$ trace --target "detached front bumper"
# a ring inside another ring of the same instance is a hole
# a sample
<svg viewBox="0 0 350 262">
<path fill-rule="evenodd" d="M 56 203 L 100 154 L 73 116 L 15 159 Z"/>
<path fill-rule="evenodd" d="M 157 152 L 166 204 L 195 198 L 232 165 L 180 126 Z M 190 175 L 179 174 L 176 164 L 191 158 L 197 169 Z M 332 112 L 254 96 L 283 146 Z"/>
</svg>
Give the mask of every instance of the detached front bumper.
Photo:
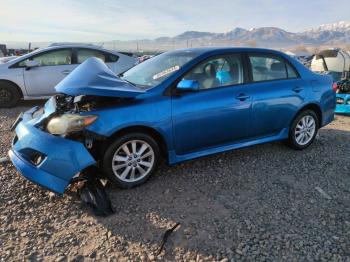
<svg viewBox="0 0 350 262">
<path fill-rule="evenodd" d="M 16 126 L 16 136 L 13 142 L 12 148 L 9 152 L 9 156 L 13 164 L 22 175 L 31 181 L 44 187 L 51 191 L 62 194 L 74 176 L 83 169 L 91 165 L 95 164 L 95 160 L 81 143 L 75 141 L 52 135 L 41 130 L 35 126 L 36 120 L 33 116 L 33 109 L 24 113 L 23 120 Z M 36 119 L 42 118 L 42 115 Z"/>
<path fill-rule="evenodd" d="M 350 105 L 337 105 L 335 111 L 336 114 L 343 114 L 350 115 Z"/>
<path fill-rule="evenodd" d="M 350 101 L 350 94 L 339 94 L 339 92 L 336 96 L 337 102 L 335 110 L 336 115 L 337 114 L 343 114 L 350 115 L 350 104 L 347 103 Z"/>
</svg>

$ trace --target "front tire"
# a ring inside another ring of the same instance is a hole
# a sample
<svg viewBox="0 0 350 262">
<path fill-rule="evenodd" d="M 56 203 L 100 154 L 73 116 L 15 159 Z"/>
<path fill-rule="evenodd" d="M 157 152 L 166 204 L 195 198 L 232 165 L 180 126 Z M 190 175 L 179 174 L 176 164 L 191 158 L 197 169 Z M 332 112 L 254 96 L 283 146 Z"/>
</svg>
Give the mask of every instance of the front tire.
<svg viewBox="0 0 350 262">
<path fill-rule="evenodd" d="M 7 108 L 16 106 L 21 98 L 20 92 L 18 90 L 17 86 L 16 86 L 13 84 L 6 82 L 1 81 L 0 84 L 0 108 Z"/>
<path fill-rule="evenodd" d="M 312 110 L 305 110 L 298 114 L 290 126 L 288 142 L 289 146 L 295 149 L 300 150 L 307 148 L 308 146 L 312 144 L 317 134 L 319 127 L 319 122 L 317 114 Z"/>
<path fill-rule="evenodd" d="M 156 141 L 149 135 L 141 133 L 132 133 L 123 136 L 115 140 L 108 148 L 103 158 L 102 168 L 104 173 L 109 179 L 112 182 L 118 186 L 124 188 L 131 188 L 143 184 L 155 171 L 158 165 L 160 156 L 160 150 Z"/>
</svg>

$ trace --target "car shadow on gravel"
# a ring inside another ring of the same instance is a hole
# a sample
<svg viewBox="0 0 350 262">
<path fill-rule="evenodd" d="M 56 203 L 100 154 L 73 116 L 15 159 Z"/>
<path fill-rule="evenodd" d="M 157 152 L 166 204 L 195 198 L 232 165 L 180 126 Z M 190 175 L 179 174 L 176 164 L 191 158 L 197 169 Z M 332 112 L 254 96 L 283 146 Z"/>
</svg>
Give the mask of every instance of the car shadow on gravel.
<svg viewBox="0 0 350 262">
<path fill-rule="evenodd" d="M 350 132 L 324 128 L 313 145 L 303 151 L 291 150 L 281 143 L 272 143 L 233 151 L 191 161 L 171 167 L 162 165 L 156 175 L 143 186 L 129 190 L 120 190 L 111 186 L 108 190 L 116 213 L 106 218 L 95 218 L 106 229 L 108 237 L 112 242 L 122 243 L 121 251 L 137 260 L 141 255 L 152 258 L 159 248 L 164 232 L 178 222 L 181 225 L 169 238 L 159 259 L 171 261 L 183 259 L 194 259 L 198 257 L 247 259 L 257 259 L 268 258 L 272 259 L 341 258 L 349 255 L 350 242 L 348 236 L 350 229 L 350 175 L 350 147 L 343 144 L 350 141 Z M 330 195 L 332 199 L 325 199 L 314 187 L 320 187 Z"/>
</svg>

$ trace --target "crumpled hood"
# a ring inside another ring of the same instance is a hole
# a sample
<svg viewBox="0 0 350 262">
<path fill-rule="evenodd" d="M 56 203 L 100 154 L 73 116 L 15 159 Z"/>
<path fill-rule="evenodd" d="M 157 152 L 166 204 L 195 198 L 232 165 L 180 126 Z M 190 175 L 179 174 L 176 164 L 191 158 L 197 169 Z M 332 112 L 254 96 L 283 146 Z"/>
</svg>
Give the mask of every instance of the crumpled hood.
<svg viewBox="0 0 350 262">
<path fill-rule="evenodd" d="M 93 57 L 88 59 L 80 65 L 57 85 L 55 88 L 58 93 L 62 93 L 73 96 L 82 95 L 90 95 L 114 97 L 119 97 L 132 98 L 145 92 L 145 91 L 119 78 L 98 58 Z"/>
</svg>

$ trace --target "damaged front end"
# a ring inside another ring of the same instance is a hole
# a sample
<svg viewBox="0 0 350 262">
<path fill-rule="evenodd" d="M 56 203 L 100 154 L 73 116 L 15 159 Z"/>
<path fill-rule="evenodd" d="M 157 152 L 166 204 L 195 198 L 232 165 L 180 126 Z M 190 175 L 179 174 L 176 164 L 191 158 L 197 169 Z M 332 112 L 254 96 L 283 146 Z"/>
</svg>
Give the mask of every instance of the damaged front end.
<svg viewBox="0 0 350 262">
<path fill-rule="evenodd" d="M 36 107 L 24 113 L 21 120 L 17 125 L 15 129 L 16 135 L 13 141 L 12 149 L 9 152 L 10 159 L 21 174 L 31 181 L 40 185 L 54 192 L 62 194 L 74 176 L 80 171 L 87 167 L 96 163 L 95 159 L 89 152 L 87 148 L 81 142 L 70 139 L 64 136 L 53 135 L 46 131 L 46 123 L 56 115 L 58 114 L 55 108 L 55 96 L 46 103 L 44 110 Z"/>
<path fill-rule="evenodd" d="M 335 113 L 339 114 L 350 115 L 350 80 L 348 79 L 346 80 L 344 80 L 337 82 L 337 87 L 336 102 L 336 106 Z"/>
<path fill-rule="evenodd" d="M 45 104 L 44 108 L 35 107 L 22 114 L 17 122 L 15 128 L 16 135 L 13 141 L 12 148 L 9 152 L 10 159 L 21 174 L 31 181 L 40 185 L 54 192 L 62 194 L 74 176 L 82 170 L 97 163 L 100 157 L 105 137 L 87 130 L 85 128 L 96 121 L 99 116 L 92 113 L 99 108 L 118 104 L 123 102 L 124 99 L 114 98 L 104 98 L 92 96 L 82 96 L 76 97 L 60 94 L 54 96 Z"/>
<path fill-rule="evenodd" d="M 98 110 L 102 108 L 115 107 L 127 102 L 141 92 L 131 85 L 115 76 L 102 61 L 89 58 L 56 87 L 61 93 L 50 98 L 43 108 L 35 107 L 20 115 L 13 126 L 16 133 L 9 155 L 11 160 L 20 173 L 28 179 L 56 193 L 62 194 L 67 186 L 78 173 L 88 167 L 98 164 L 106 137 L 100 135 L 87 130 L 86 127 L 98 123 L 99 117 Z"/>
</svg>

